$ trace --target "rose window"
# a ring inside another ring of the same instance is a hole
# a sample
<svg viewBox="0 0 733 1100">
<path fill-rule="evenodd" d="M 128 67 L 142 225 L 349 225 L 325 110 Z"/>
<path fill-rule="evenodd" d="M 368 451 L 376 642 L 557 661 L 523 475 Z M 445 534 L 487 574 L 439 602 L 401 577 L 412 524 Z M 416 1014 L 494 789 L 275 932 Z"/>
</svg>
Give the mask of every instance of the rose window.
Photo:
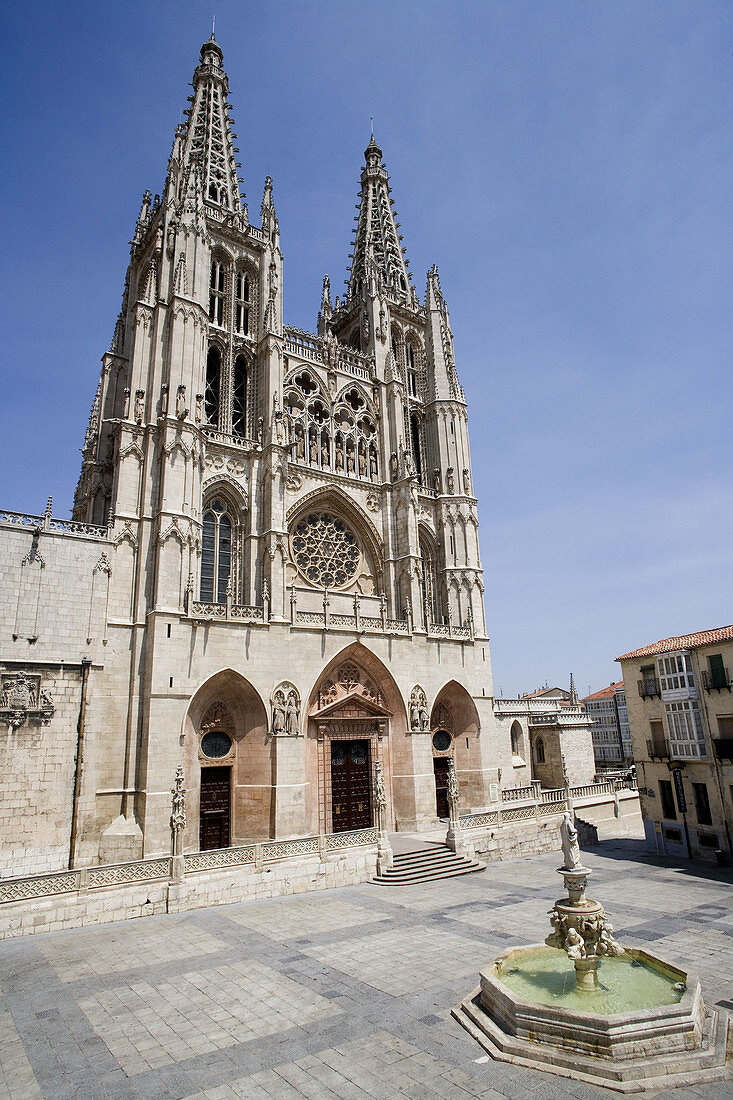
<svg viewBox="0 0 733 1100">
<path fill-rule="evenodd" d="M 310 583 L 320 588 L 342 588 L 352 581 L 358 571 L 361 555 L 355 536 L 342 520 L 329 513 L 321 512 L 308 514 L 298 522 L 291 537 L 291 546 L 293 559 L 299 570 Z"/>
</svg>

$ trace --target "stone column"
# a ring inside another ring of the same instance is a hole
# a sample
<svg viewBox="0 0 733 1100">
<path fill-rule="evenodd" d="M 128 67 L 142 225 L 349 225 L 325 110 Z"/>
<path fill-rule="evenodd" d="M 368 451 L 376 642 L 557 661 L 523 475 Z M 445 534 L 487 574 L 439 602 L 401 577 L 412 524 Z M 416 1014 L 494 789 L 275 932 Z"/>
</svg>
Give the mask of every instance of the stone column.
<svg viewBox="0 0 733 1100">
<path fill-rule="evenodd" d="M 378 833 L 377 864 L 377 873 L 381 874 L 393 867 L 393 853 L 389 841 L 386 827 L 387 817 L 387 800 L 381 761 L 376 760 L 375 765 L 374 800 Z"/>
<path fill-rule="evenodd" d="M 455 772 L 454 760 L 450 756 L 448 763 L 447 796 L 449 808 L 449 824 L 446 836 L 446 844 L 456 855 L 466 855 L 466 849 L 459 818 L 459 805 L 460 793 L 458 781 Z"/>
<path fill-rule="evenodd" d="M 183 767 L 179 765 L 176 773 L 174 786 L 171 790 L 172 798 L 172 812 L 170 820 L 171 832 L 171 881 L 175 883 L 181 883 L 183 879 L 184 867 L 183 842 L 183 836 L 186 823 L 186 796 L 187 792 L 183 785 L 184 781 Z"/>
</svg>

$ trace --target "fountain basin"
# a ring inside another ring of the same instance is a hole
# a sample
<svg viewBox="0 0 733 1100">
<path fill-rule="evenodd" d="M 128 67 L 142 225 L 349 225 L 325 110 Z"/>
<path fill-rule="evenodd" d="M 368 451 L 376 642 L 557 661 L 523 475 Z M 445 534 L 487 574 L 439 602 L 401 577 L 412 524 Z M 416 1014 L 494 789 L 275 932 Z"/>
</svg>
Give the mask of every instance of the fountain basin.
<svg viewBox="0 0 733 1100">
<path fill-rule="evenodd" d="M 480 972 L 480 986 L 452 1014 L 493 1058 L 599 1084 L 626 1093 L 726 1077 L 727 1017 L 705 1007 L 697 976 L 643 950 L 627 949 L 627 959 L 599 959 L 599 991 L 585 992 L 576 990 L 573 964 L 561 951 L 539 944 L 509 950 Z M 537 961 L 551 958 L 567 972 L 567 989 L 557 998 L 536 979 Z M 638 974 L 641 986 L 653 985 L 655 1003 L 613 1011 L 616 1006 L 639 998 L 639 991 L 629 990 L 624 1003 L 624 986 Z M 609 973 L 619 965 L 627 969 L 620 983 L 621 1002 L 610 987 Z M 685 988 L 673 989 L 680 982 Z"/>
<path fill-rule="evenodd" d="M 608 1058 L 630 1057 L 649 1053 L 651 1042 L 655 1053 L 670 1053 L 695 1049 L 701 1042 L 704 1020 L 704 1008 L 699 981 L 692 975 L 640 949 L 628 949 L 626 957 L 599 960 L 599 989 L 591 992 L 577 992 L 572 964 L 562 952 L 540 944 L 512 949 L 480 973 L 480 1006 L 508 1033 L 535 1042 L 550 1042 L 567 1050 Z M 567 974 L 567 988 L 563 992 L 562 977 Z M 673 988 L 679 983 L 685 987 L 681 993 Z M 630 986 L 639 979 L 636 990 Z"/>
</svg>

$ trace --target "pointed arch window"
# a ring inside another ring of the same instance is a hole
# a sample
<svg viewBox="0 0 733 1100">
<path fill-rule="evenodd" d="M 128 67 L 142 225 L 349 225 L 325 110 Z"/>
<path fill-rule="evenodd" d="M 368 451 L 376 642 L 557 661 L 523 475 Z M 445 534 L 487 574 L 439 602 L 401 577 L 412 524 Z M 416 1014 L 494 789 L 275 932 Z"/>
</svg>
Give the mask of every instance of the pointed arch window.
<svg viewBox="0 0 733 1100">
<path fill-rule="evenodd" d="M 407 377 L 407 383 L 409 395 L 414 398 L 418 397 L 417 380 L 417 374 L 414 348 L 412 342 L 407 342 L 406 347 Z"/>
<path fill-rule="evenodd" d="M 423 468 L 421 451 L 420 430 L 420 425 L 418 417 L 413 414 L 410 418 L 410 431 L 413 459 L 420 484 L 424 486 Z"/>
<path fill-rule="evenodd" d="M 203 520 L 200 596 L 202 602 L 225 604 L 232 565 L 233 520 L 222 500 L 217 498 L 205 510 Z"/>
<path fill-rule="evenodd" d="M 546 761 L 545 758 L 545 748 L 543 738 L 538 736 L 535 741 L 534 745 L 535 753 L 535 763 L 538 765 L 544 765 Z"/>
<path fill-rule="evenodd" d="M 207 356 L 205 397 L 204 403 L 206 422 L 213 427 L 218 427 L 221 383 L 221 355 L 219 349 L 215 346 L 210 346 Z"/>
<path fill-rule="evenodd" d="M 426 628 L 433 623 L 437 623 L 441 621 L 438 614 L 438 590 L 437 573 L 433 548 L 428 542 L 426 538 L 420 537 L 420 544 L 422 581 L 423 587 L 423 606 Z"/>
<path fill-rule="evenodd" d="M 224 307 L 226 276 L 226 268 L 220 260 L 211 261 L 210 277 L 209 320 L 213 324 L 223 328 L 224 320 Z"/>
<path fill-rule="evenodd" d="M 236 277 L 235 294 L 235 328 L 237 333 L 241 335 L 249 335 L 250 286 L 249 277 L 246 272 L 239 272 Z"/>
<path fill-rule="evenodd" d="M 234 363 L 233 374 L 232 427 L 233 435 L 246 439 L 247 413 L 247 361 L 243 355 L 238 355 Z"/>
</svg>

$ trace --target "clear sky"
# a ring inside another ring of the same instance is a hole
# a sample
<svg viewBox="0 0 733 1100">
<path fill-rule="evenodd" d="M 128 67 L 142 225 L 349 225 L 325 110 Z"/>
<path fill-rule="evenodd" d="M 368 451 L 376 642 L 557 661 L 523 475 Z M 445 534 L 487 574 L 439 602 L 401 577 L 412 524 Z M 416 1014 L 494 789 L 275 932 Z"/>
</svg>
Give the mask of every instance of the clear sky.
<svg viewBox="0 0 733 1100">
<path fill-rule="evenodd" d="M 272 174 L 282 237 L 286 322 L 314 330 L 324 271 L 341 290 L 370 115 L 386 159 L 412 272 L 422 298 L 427 268 L 436 261 L 451 314 L 459 374 L 467 392 L 496 692 L 507 695 L 575 677 L 582 695 L 618 678 L 617 654 L 666 636 L 733 622 L 732 290 L 733 286 L 733 4 L 728 0 L 566 1 L 252 0 L 26 3 L 3 6 L 2 241 L 0 307 L 3 395 L 0 440 L 1 506 L 39 514 L 52 493 L 56 516 L 70 511 L 89 408 L 119 307 L 130 241 L 145 186 L 160 192 L 172 138 L 213 12 L 229 78 L 250 214 L 257 220 L 265 174 Z"/>
</svg>

